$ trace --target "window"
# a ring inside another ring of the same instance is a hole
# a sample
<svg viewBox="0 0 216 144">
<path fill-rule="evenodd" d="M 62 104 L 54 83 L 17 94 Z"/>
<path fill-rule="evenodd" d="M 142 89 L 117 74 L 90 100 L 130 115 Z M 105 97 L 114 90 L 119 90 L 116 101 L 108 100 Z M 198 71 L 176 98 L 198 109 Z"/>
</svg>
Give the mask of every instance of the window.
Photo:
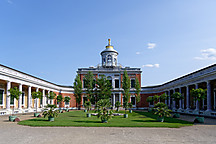
<svg viewBox="0 0 216 144">
<path fill-rule="evenodd" d="M 135 80 L 133 79 L 131 79 L 131 88 L 135 88 Z"/>
<path fill-rule="evenodd" d="M 111 63 L 112 62 L 112 58 L 111 55 L 108 55 L 107 60 L 108 63 Z"/>
<path fill-rule="evenodd" d="M 87 97 L 83 97 L 83 106 L 87 100 Z"/>
<path fill-rule="evenodd" d="M 109 75 L 109 77 L 107 77 L 107 81 L 108 80 L 111 87 L 112 87 L 112 79 Z"/>
<path fill-rule="evenodd" d="M 87 88 L 87 85 L 85 80 L 83 80 L 83 88 Z"/>
<path fill-rule="evenodd" d="M 24 91 L 22 94 L 22 105 L 24 105 L 25 95 Z"/>
<path fill-rule="evenodd" d="M 115 79 L 115 88 L 119 88 L 119 80 L 117 79 Z"/>
<path fill-rule="evenodd" d="M 131 102 L 134 106 L 136 103 L 135 97 L 131 97 Z"/>
<path fill-rule="evenodd" d="M 14 97 L 13 99 L 10 95 L 10 104 L 13 105 L 14 103 Z"/>
<path fill-rule="evenodd" d="M 42 105 L 43 97 L 43 95 L 40 100 L 40 104 Z"/>
<path fill-rule="evenodd" d="M 0 90 L 0 105 L 4 104 L 3 103 L 3 100 L 4 90 Z"/>
</svg>

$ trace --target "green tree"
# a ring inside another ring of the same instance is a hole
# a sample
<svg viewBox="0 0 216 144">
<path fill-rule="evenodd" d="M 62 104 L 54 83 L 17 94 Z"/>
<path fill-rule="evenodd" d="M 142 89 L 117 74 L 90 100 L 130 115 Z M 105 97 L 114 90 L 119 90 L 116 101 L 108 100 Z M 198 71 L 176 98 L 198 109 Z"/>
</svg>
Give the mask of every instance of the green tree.
<svg viewBox="0 0 216 144">
<path fill-rule="evenodd" d="M 84 79 L 84 85 L 86 89 L 86 93 L 88 98 L 92 104 L 95 103 L 94 90 L 94 77 L 93 73 L 89 71 L 85 76 Z"/>
<path fill-rule="evenodd" d="M 139 103 L 141 99 L 140 95 L 141 89 L 139 81 L 137 77 L 136 76 L 135 82 L 135 86 L 136 92 L 135 90 L 136 102 L 136 107 L 138 107 L 138 103 Z"/>
<path fill-rule="evenodd" d="M 69 103 L 71 99 L 70 97 L 65 97 L 64 100 L 64 102 Z"/>
<path fill-rule="evenodd" d="M 183 99 L 183 96 L 180 94 L 182 93 L 176 92 L 170 97 L 173 98 L 176 103 L 176 105 L 179 105 L 178 101 Z"/>
<path fill-rule="evenodd" d="M 91 108 L 91 102 L 90 101 L 86 101 L 84 104 L 84 106 L 87 110 L 89 112 Z"/>
<path fill-rule="evenodd" d="M 154 107 L 154 109 L 155 113 L 153 113 L 159 116 L 159 118 L 163 119 L 160 121 L 163 122 L 164 121 L 164 117 L 170 117 L 171 116 L 170 112 L 171 112 L 170 108 L 169 110 L 166 104 L 162 102 L 158 102 Z"/>
<path fill-rule="evenodd" d="M 9 98 L 10 96 L 12 100 L 13 99 L 19 100 L 19 96 L 23 93 L 20 91 L 19 90 L 17 87 L 13 87 L 15 88 L 11 88 L 8 90 L 10 93 Z M 14 113 L 15 106 L 13 107 L 12 116 Z M 15 102 L 14 101 L 14 103 L 15 103 Z"/>
<path fill-rule="evenodd" d="M 104 75 L 101 75 L 103 76 L 99 76 L 101 77 L 97 79 L 96 84 L 96 94 L 95 92 L 96 96 L 96 102 L 102 99 L 109 99 L 111 96 L 111 88 L 109 80 L 108 81 Z"/>
<path fill-rule="evenodd" d="M 38 99 L 42 99 L 42 92 L 40 91 L 36 91 L 38 92 L 32 92 L 32 98 L 35 99 L 36 99 L 36 112 L 37 114 L 37 109 L 38 105 L 37 107 L 38 103 Z"/>
<path fill-rule="evenodd" d="M 97 110 L 98 114 L 98 118 L 101 118 L 101 120 L 103 123 L 107 123 L 109 119 L 110 120 L 112 117 L 112 112 L 113 114 L 112 110 L 109 110 L 109 108 L 111 105 L 110 100 L 108 99 L 102 99 L 98 101 L 96 105 Z"/>
<path fill-rule="evenodd" d="M 58 95 L 57 98 L 57 102 L 59 103 L 59 107 L 63 106 L 62 105 L 63 99 L 64 99 L 62 95 Z"/>
<path fill-rule="evenodd" d="M 123 76 L 122 86 L 123 90 L 123 97 L 124 103 L 123 101 L 123 106 L 125 109 L 125 113 L 126 115 L 126 111 L 128 107 L 128 103 L 130 98 L 130 80 L 126 70 L 125 69 Z"/>
<path fill-rule="evenodd" d="M 120 108 L 121 104 L 119 101 L 116 101 L 115 106 L 117 109 L 117 113 L 119 110 L 119 106 Z"/>
<path fill-rule="evenodd" d="M 79 111 L 80 110 L 82 97 L 82 83 L 80 79 L 80 77 L 81 76 L 77 75 L 74 82 L 74 94 L 76 101 L 76 108 L 77 106 Z"/>
<path fill-rule="evenodd" d="M 159 99 L 160 99 L 161 102 L 167 99 L 167 97 L 166 93 L 162 93 L 164 94 L 161 94 Z"/>
<path fill-rule="evenodd" d="M 191 95 L 195 101 L 198 109 L 198 111 L 200 111 L 199 106 L 200 101 L 204 100 L 205 98 L 206 100 L 207 94 L 207 89 L 204 89 L 201 88 L 197 89 L 193 89 L 190 91 Z"/>
<path fill-rule="evenodd" d="M 51 100 L 55 99 L 56 95 L 54 92 L 50 91 L 47 95 L 47 97 L 50 101 Z"/>
</svg>

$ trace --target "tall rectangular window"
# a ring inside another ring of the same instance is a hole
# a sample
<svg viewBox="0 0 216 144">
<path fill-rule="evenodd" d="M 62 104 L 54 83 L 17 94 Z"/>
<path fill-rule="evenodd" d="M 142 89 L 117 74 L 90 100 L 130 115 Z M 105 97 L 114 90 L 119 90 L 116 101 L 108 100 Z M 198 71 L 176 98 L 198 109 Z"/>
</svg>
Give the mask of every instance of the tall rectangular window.
<svg viewBox="0 0 216 144">
<path fill-rule="evenodd" d="M 3 103 L 3 100 L 4 90 L 0 90 L 0 105 L 4 104 Z"/>
<path fill-rule="evenodd" d="M 13 99 L 10 95 L 10 104 L 13 105 L 14 103 L 14 97 Z"/>
<path fill-rule="evenodd" d="M 131 101 L 132 105 L 135 105 L 136 103 L 135 97 L 131 97 Z"/>
<path fill-rule="evenodd" d="M 22 105 L 24 105 L 25 97 L 25 93 L 23 91 L 22 96 Z"/>
<path fill-rule="evenodd" d="M 133 79 L 131 79 L 131 88 L 135 88 L 135 80 Z"/>
<path fill-rule="evenodd" d="M 119 80 L 117 78 L 115 81 L 115 88 L 119 88 Z"/>
</svg>

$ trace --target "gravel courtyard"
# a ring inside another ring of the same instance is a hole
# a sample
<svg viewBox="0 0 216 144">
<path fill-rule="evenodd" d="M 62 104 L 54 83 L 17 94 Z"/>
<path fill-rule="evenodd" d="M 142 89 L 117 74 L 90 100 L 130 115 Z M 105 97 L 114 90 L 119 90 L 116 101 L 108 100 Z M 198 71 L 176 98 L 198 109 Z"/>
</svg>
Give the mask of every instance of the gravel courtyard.
<svg viewBox="0 0 216 144">
<path fill-rule="evenodd" d="M 201 143 L 210 144 L 216 143 L 216 119 L 207 119 L 207 123 L 203 125 L 196 125 L 188 127 L 176 128 L 109 128 L 93 127 L 89 128 L 81 127 L 33 127 L 17 125 L 17 123 L 12 122 L 8 122 L 8 116 L 0 116 L 0 144 L 10 144 L 14 143 L 19 144 L 70 144 L 118 144 L 141 144 L 145 143 L 156 144 L 162 143 L 167 144 L 178 143 L 199 144 Z M 24 115 L 18 116 L 23 120 L 29 118 L 34 118 L 30 115 Z M 188 119 L 185 116 L 184 119 Z"/>
</svg>

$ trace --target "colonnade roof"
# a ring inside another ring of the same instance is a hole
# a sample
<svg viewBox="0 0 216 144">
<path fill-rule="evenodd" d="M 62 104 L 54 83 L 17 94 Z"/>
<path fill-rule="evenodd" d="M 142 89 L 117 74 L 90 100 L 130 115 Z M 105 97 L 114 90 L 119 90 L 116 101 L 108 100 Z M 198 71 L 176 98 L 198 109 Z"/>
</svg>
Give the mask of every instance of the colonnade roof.
<svg viewBox="0 0 216 144">
<path fill-rule="evenodd" d="M 11 70 L 21 73 L 34 78 L 41 80 L 54 85 L 56 86 L 68 88 L 73 88 L 73 86 L 69 86 L 59 85 L 48 81 L 40 78 L 26 73 L 15 69 L 9 67 L 1 64 L 0 65 L 1 66 Z"/>
<path fill-rule="evenodd" d="M 162 84 L 151 86 L 145 86 L 141 88 L 157 88 L 168 84 L 173 82 L 184 78 L 192 75 L 196 73 L 198 73 L 208 69 L 210 69 L 216 66 L 216 64 L 215 64 L 208 66 L 195 71 L 187 74 L 174 79 L 169 81 Z"/>
</svg>

